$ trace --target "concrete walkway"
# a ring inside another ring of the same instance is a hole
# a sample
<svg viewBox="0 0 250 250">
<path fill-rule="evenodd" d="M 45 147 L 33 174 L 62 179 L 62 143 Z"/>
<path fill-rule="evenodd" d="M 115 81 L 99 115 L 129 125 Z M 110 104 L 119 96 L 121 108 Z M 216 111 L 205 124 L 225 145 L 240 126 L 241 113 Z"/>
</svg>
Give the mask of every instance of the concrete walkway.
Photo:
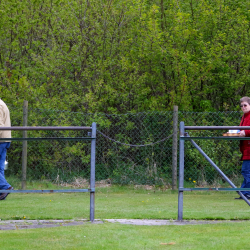
<svg viewBox="0 0 250 250">
<path fill-rule="evenodd" d="M 236 221 L 218 220 L 185 220 L 181 221 L 173 220 L 155 220 L 137 219 L 106 219 L 105 221 L 111 222 L 114 223 L 128 224 L 137 225 L 145 225 L 152 226 L 152 225 L 156 226 L 167 225 L 189 225 L 208 224 L 213 224 L 229 222 L 234 222 Z"/>
<path fill-rule="evenodd" d="M 85 219 L 82 220 L 4 220 L 6 221 L 0 220 L 0 230 L 9 230 L 28 229 L 43 228 L 47 228 L 65 226 L 71 226 L 82 225 L 90 222 Z M 188 225 L 209 224 L 226 223 L 231 222 L 229 223 L 236 222 L 242 222 L 240 221 L 215 220 L 185 220 L 181 221 L 173 220 L 162 220 L 130 219 L 107 219 L 103 220 L 96 220 L 92 223 L 97 224 L 101 224 L 105 222 L 125 224 L 138 225 L 150 226 L 155 225 L 153 226 L 170 225 Z"/>
<path fill-rule="evenodd" d="M 4 220 L 6 221 L 0 220 L 0 230 L 7 230 L 26 229 L 45 228 L 54 227 L 65 226 L 69 226 L 82 225 L 87 223 L 89 221 L 85 220 Z M 93 222 L 96 224 L 100 223 L 104 223 L 102 221 L 98 220 L 97 220 Z"/>
</svg>

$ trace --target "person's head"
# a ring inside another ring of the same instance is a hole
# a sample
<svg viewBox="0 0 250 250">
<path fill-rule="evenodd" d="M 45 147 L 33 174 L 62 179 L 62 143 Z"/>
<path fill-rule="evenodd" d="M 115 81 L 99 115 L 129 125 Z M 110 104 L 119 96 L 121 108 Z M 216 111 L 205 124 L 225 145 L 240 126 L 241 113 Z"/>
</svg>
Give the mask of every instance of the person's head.
<svg viewBox="0 0 250 250">
<path fill-rule="evenodd" d="M 244 113 L 248 113 L 250 110 L 250 98 L 248 97 L 242 97 L 240 100 L 240 105 L 241 109 L 243 112 Z"/>
</svg>

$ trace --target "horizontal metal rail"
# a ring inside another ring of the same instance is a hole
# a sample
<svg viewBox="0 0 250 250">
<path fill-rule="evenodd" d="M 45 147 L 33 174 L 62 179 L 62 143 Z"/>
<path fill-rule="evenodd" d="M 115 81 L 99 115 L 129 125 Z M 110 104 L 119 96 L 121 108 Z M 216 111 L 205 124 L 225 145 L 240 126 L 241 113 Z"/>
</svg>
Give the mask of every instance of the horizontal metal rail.
<svg viewBox="0 0 250 250">
<path fill-rule="evenodd" d="M 232 136 L 223 136 L 215 137 L 217 136 L 205 137 L 196 137 L 180 136 L 180 140 L 185 140 L 200 139 L 210 139 L 225 140 L 250 140 L 250 137 L 246 137 Z"/>
<path fill-rule="evenodd" d="M 21 127 L 14 126 L 10 127 L 0 127 L 0 130 L 23 130 L 21 131 L 30 130 L 90 130 L 93 128 L 91 127 L 86 127 L 70 126 L 61 127 L 59 126 L 50 126 L 42 127 L 44 126 L 31 127 L 29 126 L 25 127 Z"/>
<path fill-rule="evenodd" d="M 233 192 L 238 191 L 250 191 L 250 188 L 179 188 L 180 191 L 200 191 L 198 190 L 203 191 L 235 191 Z"/>
<path fill-rule="evenodd" d="M 0 141 L 23 141 L 23 140 L 27 141 L 31 141 L 38 140 L 36 141 L 47 140 L 92 140 L 97 138 L 91 137 L 37 137 L 31 138 L 31 137 L 29 138 L 0 138 Z"/>
<path fill-rule="evenodd" d="M 230 130 L 228 129 L 233 130 L 250 130 L 250 126 L 185 126 L 184 129 L 187 130 Z"/>
<path fill-rule="evenodd" d="M 91 188 L 93 189 L 68 189 L 62 190 L 64 189 L 58 190 L 0 190 L 0 193 L 63 193 L 80 192 L 95 192 L 95 188 Z"/>
</svg>

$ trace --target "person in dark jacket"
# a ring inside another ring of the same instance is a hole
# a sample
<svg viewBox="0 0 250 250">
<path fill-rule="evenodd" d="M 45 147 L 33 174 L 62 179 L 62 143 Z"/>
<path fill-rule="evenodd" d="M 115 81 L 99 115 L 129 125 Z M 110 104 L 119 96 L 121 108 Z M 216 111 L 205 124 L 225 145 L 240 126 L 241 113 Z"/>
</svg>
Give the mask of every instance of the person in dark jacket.
<svg viewBox="0 0 250 250">
<path fill-rule="evenodd" d="M 243 161 L 242 167 L 242 171 L 241 172 L 244 178 L 244 180 L 241 186 L 241 188 L 250 188 L 250 140 L 241 140 L 240 143 L 240 150 L 242 154 L 241 160 Z M 241 120 L 240 126 L 250 126 L 250 98 L 248 97 L 242 97 L 240 100 L 240 105 L 241 109 L 244 113 Z M 241 130 L 239 136 L 244 137 L 250 137 L 250 130 Z M 250 199 L 250 191 L 242 191 L 242 194 L 248 199 Z M 239 198 L 235 198 L 238 199 L 242 199 L 240 196 Z"/>
</svg>

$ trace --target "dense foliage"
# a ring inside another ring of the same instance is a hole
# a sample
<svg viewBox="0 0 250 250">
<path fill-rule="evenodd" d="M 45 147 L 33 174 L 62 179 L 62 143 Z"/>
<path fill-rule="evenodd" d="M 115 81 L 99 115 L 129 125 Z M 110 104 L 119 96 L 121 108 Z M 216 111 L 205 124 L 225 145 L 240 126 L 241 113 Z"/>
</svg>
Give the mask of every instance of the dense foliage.
<svg viewBox="0 0 250 250">
<path fill-rule="evenodd" d="M 0 89 L 2 98 L 7 102 L 18 106 L 25 98 L 33 107 L 52 108 L 74 111 L 89 112 L 123 113 L 130 111 L 161 110 L 171 110 L 175 103 L 180 109 L 198 111 L 235 110 L 240 97 L 249 94 L 250 48 L 249 30 L 250 26 L 250 2 L 241 0 L 182 0 L 94 0 L 9 0 L 0 2 Z"/>
<path fill-rule="evenodd" d="M 170 186 L 172 181 L 172 153 L 173 111 L 158 111 L 121 114 L 88 114 L 77 112 L 30 108 L 28 122 L 30 126 L 84 126 L 96 121 L 98 130 L 96 148 L 96 181 L 106 180 L 110 183 L 145 185 L 161 185 Z M 48 180 L 60 184 L 75 182 L 76 178 L 90 179 L 90 140 L 38 140 L 28 142 L 27 180 Z M 220 169 L 232 180 L 235 185 L 239 185 L 241 181 L 240 171 L 241 167 L 239 144 L 239 140 L 227 140 L 201 139 L 195 141 Z M 205 186 L 211 185 L 217 187 L 224 184 L 220 176 L 191 143 L 187 141 L 185 145 L 185 185 L 192 185 Z M 230 126 L 238 125 L 241 117 L 241 112 L 196 112 L 178 111 L 178 121 L 184 121 L 185 125 Z M 9 167 L 6 173 L 8 177 L 22 178 L 22 141 L 13 141 L 8 152 Z M 44 138 L 51 137 L 87 137 L 87 131 L 47 131 L 28 131 L 28 137 L 40 137 Z M 13 127 L 22 125 L 22 107 L 10 106 Z M 201 131 L 188 131 L 191 136 L 208 136 L 212 137 L 221 136 L 224 131 Z M 22 137 L 21 131 L 13 131 L 13 137 Z M 114 139 L 117 143 L 108 138 Z"/>
</svg>

